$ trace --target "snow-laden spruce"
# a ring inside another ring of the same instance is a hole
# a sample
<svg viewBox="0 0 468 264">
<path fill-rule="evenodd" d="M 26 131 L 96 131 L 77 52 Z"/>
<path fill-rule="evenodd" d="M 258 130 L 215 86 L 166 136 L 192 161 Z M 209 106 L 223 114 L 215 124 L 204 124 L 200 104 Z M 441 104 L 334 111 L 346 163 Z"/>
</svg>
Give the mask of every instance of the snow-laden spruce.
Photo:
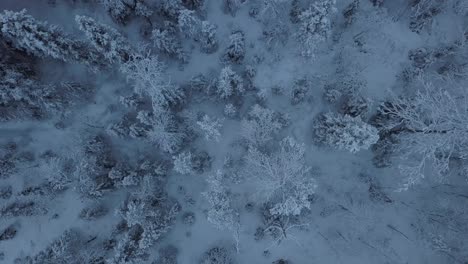
<svg viewBox="0 0 468 264">
<path fill-rule="evenodd" d="M 297 37 L 302 46 L 301 54 L 306 57 L 310 57 L 314 56 L 317 45 L 327 40 L 331 34 L 331 17 L 336 11 L 335 4 L 336 6 L 336 0 L 323 0 L 314 2 L 311 6 L 299 15 L 299 30 L 296 34 Z"/>
<path fill-rule="evenodd" d="M 320 115 L 314 126 L 314 140 L 337 149 L 350 151 L 350 152 L 355 153 L 363 149 L 367 149 L 379 140 L 378 130 L 374 127 L 362 121 L 361 117 L 352 117 L 348 115 L 343 115 L 331 112 Z"/>
<path fill-rule="evenodd" d="M 153 41 L 153 46 L 161 52 L 170 56 L 173 56 L 183 61 L 187 60 L 187 56 L 182 48 L 182 44 L 179 38 L 177 37 L 175 31 L 170 29 L 153 29 L 151 38 Z"/>
<path fill-rule="evenodd" d="M 213 141 L 218 142 L 220 141 L 222 135 L 220 131 L 222 128 L 224 119 L 213 119 L 209 116 L 208 115 L 204 115 L 200 121 L 197 121 L 197 125 L 204 135 L 205 139 L 209 141 Z"/>
<path fill-rule="evenodd" d="M 190 174 L 194 172 L 193 168 L 192 167 L 192 158 L 193 160 L 192 153 L 189 151 L 185 152 L 183 152 L 178 155 L 173 157 L 174 162 L 174 170 L 179 173 L 184 174 Z"/>
<path fill-rule="evenodd" d="M 132 49 L 126 38 L 120 34 L 117 30 L 106 25 L 100 23 L 89 17 L 77 15 L 75 18 L 75 20 L 79 27 L 79 29 L 85 33 L 85 35 L 94 47 L 102 53 L 106 59 L 113 63 L 116 62 L 121 63 L 127 61 L 132 53 Z"/>
<path fill-rule="evenodd" d="M 152 15 L 153 11 L 145 4 L 145 0 L 103 0 L 101 1 L 97 1 L 103 5 L 111 17 L 117 22 L 122 24 L 126 24 L 132 15 L 135 16 L 149 17 Z"/>
<path fill-rule="evenodd" d="M 221 170 L 218 170 L 214 173 L 210 174 L 207 179 L 208 187 L 208 191 L 201 193 L 207 200 L 209 204 L 207 219 L 212 224 L 218 229 L 222 230 L 226 230 L 232 233 L 236 244 L 237 251 L 239 251 L 239 234 L 241 226 L 240 221 L 240 215 L 237 209 L 233 207 L 232 195 L 230 191 L 226 186 L 226 182 L 223 181 L 224 175 Z"/>
<path fill-rule="evenodd" d="M 225 49 L 224 54 L 222 58 L 225 63 L 229 63 L 240 64 L 243 62 L 245 55 L 245 34 L 241 31 L 234 31 L 229 37 L 229 46 Z"/>
<path fill-rule="evenodd" d="M 2 37 L 11 41 L 14 47 L 39 57 L 49 57 L 64 61 L 75 61 L 93 66 L 102 64 L 102 56 L 95 50 L 83 43 L 72 39 L 61 31 L 57 26 L 49 25 L 47 23 L 38 21 L 31 16 L 26 14 L 27 10 L 23 9 L 22 11 L 17 12 L 5 10 L 0 16 L 0 28 Z"/>
<path fill-rule="evenodd" d="M 201 46 L 201 50 L 206 53 L 214 53 L 218 48 L 218 41 L 216 37 L 217 31 L 217 26 L 207 21 L 202 21 L 201 27 L 201 31 L 200 35 L 199 40 Z"/>
<path fill-rule="evenodd" d="M 178 24 L 180 32 L 187 38 L 196 38 L 199 36 L 201 27 L 201 20 L 197 17 L 196 16 L 194 11 L 185 9 L 179 12 L 178 20 Z"/>
<path fill-rule="evenodd" d="M 232 203 L 232 198 L 229 191 L 225 186 L 225 184 L 223 181 L 224 175 L 222 171 L 219 170 L 214 173 L 210 174 L 207 179 L 208 187 L 208 191 L 204 192 L 203 195 L 206 198 L 210 205 L 210 209 L 208 211 L 208 221 L 214 225 L 219 229 L 225 229 L 233 231 L 239 228 L 239 215 L 237 211 L 233 208 Z"/>
<path fill-rule="evenodd" d="M 245 90 L 244 89 L 242 78 L 235 72 L 234 72 L 230 66 L 226 66 L 221 70 L 216 87 L 216 91 L 219 96 L 223 99 L 229 98 L 233 96 L 238 96 L 243 94 Z"/>
</svg>

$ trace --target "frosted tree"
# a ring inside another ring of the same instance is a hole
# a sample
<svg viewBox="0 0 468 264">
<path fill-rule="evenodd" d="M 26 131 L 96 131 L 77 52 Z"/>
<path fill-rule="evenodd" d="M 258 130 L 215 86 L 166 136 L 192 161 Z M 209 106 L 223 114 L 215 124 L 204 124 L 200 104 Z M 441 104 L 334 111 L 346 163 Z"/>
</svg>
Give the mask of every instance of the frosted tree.
<svg viewBox="0 0 468 264">
<path fill-rule="evenodd" d="M 158 259 L 155 261 L 151 263 L 153 264 L 176 264 L 178 263 L 177 256 L 179 253 L 179 249 L 172 245 L 166 245 L 168 246 L 161 247 L 158 251 Z"/>
<path fill-rule="evenodd" d="M 177 85 L 173 85 L 164 73 L 165 67 L 158 59 L 158 58 L 149 54 L 141 55 L 137 54 L 130 57 L 130 59 L 121 66 L 121 71 L 127 76 L 127 80 L 133 83 L 135 92 L 141 96 L 148 96 L 152 99 L 153 109 L 157 110 L 161 107 L 166 107 L 175 104 L 183 98 L 183 92 Z"/>
<path fill-rule="evenodd" d="M 223 183 L 223 172 L 219 170 L 215 173 L 210 175 L 207 180 L 208 184 L 208 191 L 203 193 L 203 195 L 208 201 L 210 205 L 210 208 L 208 212 L 208 220 L 218 228 L 221 229 L 230 229 L 235 228 L 239 221 L 239 216 L 232 206 L 231 198 L 228 191 Z"/>
<path fill-rule="evenodd" d="M 115 19 L 117 22 L 124 23 L 130 15 L 131 13 L 131 8 L 130 6 L 126 4 L 124 0 L 103 0 L 101 3 L 103 4 L 107 11 L 113 19 Z"/>
<path fill-rule="evenodd" d="M 84 149 L 73 155 L 75 162 L 75 168 L 72 175 L 78 179 L 77 189 L 84 195 L 92 197 L 101 197 L 107 191 L 111 190 L 114 186 L 113 180 L 109 176 L 110 169 L 115 165 L 115 161 L 111 153 L 112 153 L 110 144 L 106 138 L 100 135 L 84 141 Z"/>
<path fill-rule="evenodd" d="M 32 58 L 17 50 L 9 48 L 4 42 L 0 47 L 2 49 L 2 55 L 0 59 L 0 121 L 5 121 L 15 119 L 43 119 L 51 117 L 67 116 L 70 112 L 70 107 L 82 101 L 92 92 L 92 89 L 83 89 L 82 85 L 74 83 L 66 83 L 42 84 L 38 78 L 37 70 Z"/>
<path fill-rule="evenodd" d="M 178 155 L 173 157 L 174 162 L 174 170 L 179 173 L 184 174 L 190 174 L 194 172 L 192 161 L 193 159 L 192 153 L 189 151 L 187 152 L 183 152 Z"/>
<path fill-rule="evenodd" d="M 254 105 L 249 113 L 248 118 L 241 121 L 241 131 L 243 138 L 247 140 L 251 145 L 256 147 L 263 146 L 267 142 L 273 139 L 273 135 L 279 132 L 284 125 L 279 114 L 269 109 L 264 108 L 258 105 Z"/>
<path fill-rule="evenodd" d="M 146 111 L 140 111 L 137 116 L 137 118 L 143 126 L 137 127 L 139 126 L 132 127 L 132 134 L 134 137 L 143 136 L 147 138 L 151 142 L 156 145 L 164 151 L 169 153 L 173 153 L 177 151 L 181 146 L 184 139 L 185 135 L 177 125 L 175 122 L 171 113 L 161 110 L 160 112 L 154 113 Z"/>
<path fill-rule="evenodd" d="M 225 105 L 224 111 L 224 115 L 228 117 L 233 118 L 237 115 L 238 110 L 237 110 L 236 106 L 235 106 L 231 103 L 229 103 Z"/>
<path fill-rule="evenodd" d="M 168 16 L 171 18 L 176 19 L 177 19 L 179 13 L 184 7 L 182 1 L 183 0 L 161 0 L 160 7 L 163 12 Z"/>
<path fill-rule="evenodd" d="M 14 47 L 39 57 L 50 57 L 65 61 L 75 61 L 91 65 L 97 65 L 102 64 L 100 55 L 94 50 L 84 44 L 74 40 L 65 35 L 58 27 L 49 25 L 46 23 L 37 21 L 31 16 L 26 14 L 26 10 L 15 12 L 5 10 L 0 16 L 0 27 L 2 37 L 11 41 Z"/>
<path fill-rule="evenodd" d="M 468 145 L 468 132 L 466 128 L 468 124 L 467 105 L 468 96 L 465 90 L 456 86 L 445 89 L 428 82 L 423 82 L 423 87 L 412 97 L 401 98 L 396 97 L 389 103 L 381 105 L 380 114 L 384 117 L 379 121 L 383 129 L 396 136 L 399 142 L 395 151 L 404 162 L 400 167 L 404 175 L 408 177 L 402 188 L 404 191 L 424 178 L 428 168 L 442 179 L 445 174 L 450 168 L 450 160 L 455 159 L 465 162 L 468 158 L 465 150 Z"/>
<path fill-rule="evenodd" d="M 116 243 L 114 250 L 114 255 L 111 259 L 106 259 L 105 263 L 114 264 L 136 264 L 141 263 L 145 261 L 146 254 L 145 250 L 139 248 L 139 242 L 141 238 L 143 230 L 137 226 L 133 227 L 124 236 L 124 237 L 120 239 Z"/>
<path fill-rule="evenodd" d="M 248 180 L 255 182 L 256 187 L 259 192 L 259 200 L 265 203 L 271 203 L 270 213 L 274 215 L 281 215 L 285 216 L 294 215 L 299 215 L 303 209 L 310 208 L 311 204 L 309 197 L 315 192 L 316 186 L 315 180 L 312 177 L 311 168 L 305 164 L 305 145 L 297 142 L 292 137 L 288 137 L 279 142 L 279 150 L 270 155 L 264 153 L 253 147 L 249 148 L 245 161 L 244 173 L 249 176 Z"/>
<path fill-rule="evenodd" d="M 236 263 L 234 262 L 232 257 L 227 249 L 223 247 L 216 246 L 216 247 L 211 248 L 203 254 L 203 255 L 199 263 L 200 264 L 232 264 Z"/>
<path fill-rule="evenodd" d="M 181 41 L 175 36 L 175 33 L 170 31 L 166 29 L 162 30 L 156 29 L 152 31 L 152 35 L 153 45 L 160 51 L 171 56 L 175 56 L 179 59 L 185 61 L 187 56 L 183 50 Z"/>
<path fill-rule="evenodd" d="M 0 145 L 0 179 L 5 179 L 9 177 L 15 173 L 19 171 L 19 167 L 30 166 L 30 164 L 33 160 L 29 158 L 24 158 L 31 156 L 24 152 L 19 150 L 18 144 L 12 141 L 8 141 Z"/>
<path fill-rule="evenodd" d="M 242 78 L 234 72 L 230 66 L 226 66 L 221 70 L 216 87 L 216 92 L 222 99 L 226 99 L 234 96 L 238 96 L 244 94 L 244 88 Z"/>
<path fill-rule="evenodd" d="M 84 32 L 86 36 L 94 47 L 103 54 L 106 59 L 113 63 L 122 63 L 128 61 L 132 53 L 132 49 L 126 38 L 123 36 L 116 30 L 106 25 L 100 23 L 89 17 L 76 15 L 75 20 L 78 25 L 80 30 Z"/>
<path fill-rule="evenodd" d="M 199 39 L 201 47 L 201 50 L 206 53 L 212 53 L 216 51 L 218 47 L 218 42 L 216 38 L 217 26 L 207 21 L 202 21 L 201 26 L 201 31 Z"/>
<path fill-rule="evenodd" d="M 76 264 L 85 262 L 86 260 L 81 253 L 80 248 L 84 246 L 85 241 L 76 230 L 66 230 L 61 236 L 56 239 L 43 250 L 38 253 L 33 259 L 30 263 L 67 263 Z"/>
<path fill-rule="evenodd" d="M 184 5 L 185 5 L 188 9 L 195 10 L 202 8 L 205 2 L 205 0 L 183 0 Z"/>
<path fill-rule="evenodd" d="M 12 40 L 14 46 L 17 48 L 41 57 L 49 56 L 56 59 L 66 60 L 73 51 L 73 42 L 69 39 L 56 27 L 47 25 L 46 23 L 38 22 L 31 16 L 26 14 L 26 10 L 18 12 L 9 11 L 5 10 L 0 16 L 0 22 L 2 37 Z"/>
<path fill-rule="evenodd" d="M 0 73 L 0 114 L 0 120 L 5 121 L 17 118 L 19 119 L 30 118 L 40 119 L 48 115 L 47 114 L 55 112 L 61 108 L 61 102 L 63 100 L 54 93 L 54 87 L 40 84 L 37 80 L 28 78 L 25 73 L 23 73 L 21 69 L 16 69 L 10 65 L 4 64 L 2 62 Z M 54 103 L 54 96 L 56 100 Z"/>
<path fill-rule="evenodd" d="M 292 1 L 290 0 L 263 0 L 260 7 L 259 14 L 261 18 L 264 23 L 271 22 L 273 22 L 283 15 L 285 14 L 288 9 L 288 4 Z"/>
<path fill-rule="evenodd" d="M 221 138 L 221 134 L 220 130 L 222 129 L 222 123 L 225 119 L 213 119 L 207 115 L 204 115 L 200 121 L 196 121 L 199 128 L 204 134 L 206 140 L 214 141 L 219 142 Z"/>
<path fill-rule="evenodd" d="M 355 153 L 363 149 L 367 149 L 379 140 L 378 130 L 374 127 L 362 121 L 361 117 L 353 117 L 329 112 L 320 116 L 314 126 L 314 131 L 315 141 L 341 150 L 346 150 Z"/>
<path fill-rule="evenodd" d="M 331 18 L 334 12 L 336 12 L 335 5 L 336 0 L 315 1 L 310 7 L 299 15 L 299 27 L 296 35 L 299 41 L 302 45 L 302 49 L 301 54 L 306 57 L 312 57 L 318 44 L 328 39 L 331 34 Z"/>
<path fill-rule="evenodd" d="M 73 181 L 72 174 L 73 171 L 67 171 L 67 166 L 68 160 L 61 158 L 57 157 L 53 157 L 43 162 L 39 165 L 38 170 L 39 174 L 45 176 L 53 190 L 61 191 L 66 189 L 71 185 Z"/>
<path fill-rule="evenodd" d="M 144 230 L 139 241 L 138 241 L 140 249 L 146 249 L 150 247 L 166 233 L 170 230 L 180 209 L 179 204 L 171 200 L 164 191 L 159 191 L 161 187 L 156 185 L 161 184 L 158 180 L 153 179 L 151 175 L 144 178 L 145 183 L 141 190 L 128 198 L 122 205 L 118 212 L 121 217 L 125 220 L 128 227 L 133 227 L 137 226 Z"/>
<path fill-rule="evenodd" d="M 229 37 L 229 45 L 226 49 L 223 56 L 224 61 L 228 62 L 237 63 L 241 63 L 243 60 L 245 56 L 245 38 L 244 33 L 240 31 L 237 31 L 232 33 Z"/>
<path fill-rule="evenodd" d="M 341 107 L 340 112 L 341 112 L 346 115 L 353 117 L 361 116 L 361 117 L 365 116 L 369 109 L 370 101 L 357 91 L 351 93 L 343 98 Z"/>
<path fill-rule="evenodd" d="M 233 233 L 237 245 L 237 249 L 239 249 L 240 216 L 237 210 L 232 206 L 232 198 L 229 191 L 223 182 L 223 172 L 217 169 L 216 173 L 210 175 L 207 180 L 208 184 L 208 191 L 201 194 L 207 199 L 210 206 L 208 213 L 208 221 L 220 230 L 227 230 Z"/>
<path fill-rule="evenodd" d="M 134 186 L 138 186 L 142 184 L 145 177 L 160 177 L 165 175 L 167 171 L 164 164 L 151 160 L 147 156 L 143 156 L 142 160 L 138 160 L 137 166 L 132 166 L 126 162 L 119 162 L 112 168 L 108 174 L 108 177 L 114 181 L 114 185 L 127 187 Z"/>
<path fill-rule="evenodd" d="M 410 24 L 409 26 L 411 30 L 419 34 L 426 26 L 432 22 L 434 16 L 435 16 L 442 12 L 444 2 L 435 0 L 415 0 L 410 4 L 411 6 Z"/>
<path fill-rule="evenodd" d="M 243 2 L 243 0 L 223 0 L 223 8 L 226 13 L 230 13 L 231 15 L 235 16 L 236 13 L 238 9 L 239 9 Z"/>
<path fill-rule="evenodd" d="M 104 0 L 100 2 L 104 5 L 104 6 L 112 18 L 116 21 L 123 24 L 127 23 L 130 16 L 135 15 L 146 17 L 151 16 L 152 12 L 145 3 L 144 0 Z"/>
<path fill-rule="evenodd" d="M 188 38 L 197 39 L 200 34 L 201 26 L 202 21 L 198 18 L 195 15 L 195 11 L 190 10 L 186 9 L 184 9 L 179 12 L 178 20 L 178 24 L 180 32 Z"/>
</svg>

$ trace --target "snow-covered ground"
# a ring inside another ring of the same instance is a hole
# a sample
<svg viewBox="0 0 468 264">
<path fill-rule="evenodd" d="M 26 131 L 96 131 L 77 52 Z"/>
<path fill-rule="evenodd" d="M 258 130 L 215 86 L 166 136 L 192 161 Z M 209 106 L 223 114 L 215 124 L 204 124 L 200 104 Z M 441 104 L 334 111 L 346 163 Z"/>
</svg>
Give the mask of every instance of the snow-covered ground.
<svg viewBox="0 0 468 264">
<path fill-rule="evenodd" d="M 0 27 L 0 263 L 108 263 L 195 264 L 273 263 L 277 264 L 346 263 L 425 264 L 468 263 L 468 220 L 467 134 L 468 6 L 464 1 L 411 0 L 172 0 L 1 0 Z"/>
</svg>

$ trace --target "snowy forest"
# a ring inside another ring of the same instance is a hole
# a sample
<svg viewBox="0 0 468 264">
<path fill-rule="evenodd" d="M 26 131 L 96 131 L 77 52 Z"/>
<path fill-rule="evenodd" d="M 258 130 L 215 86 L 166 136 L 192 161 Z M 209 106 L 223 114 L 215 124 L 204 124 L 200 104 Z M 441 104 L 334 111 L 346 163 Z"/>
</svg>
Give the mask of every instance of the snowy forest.
<svg viewBox="0 0 468 264">
<path fill-rule="evenodd" d="M 425 264 L 468 264 L 468 0 L 0 0 L 0 264 Z"/>
</svg>

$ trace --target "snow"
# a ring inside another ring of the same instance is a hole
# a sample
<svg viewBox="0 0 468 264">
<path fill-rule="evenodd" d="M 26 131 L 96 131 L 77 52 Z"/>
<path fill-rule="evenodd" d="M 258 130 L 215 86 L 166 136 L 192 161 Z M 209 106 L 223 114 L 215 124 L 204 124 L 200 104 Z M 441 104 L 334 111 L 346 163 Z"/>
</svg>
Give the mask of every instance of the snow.
<svg viewBox="0 0 468 264">
<path fill-rule="evenodd" d="M 51 52 L 48 41 L 24 44 L 21 34 L 13 34 L 5 27 L 2 37 L 15 43 L 12 48 L 0 51 L 0 68 L 14 67 L 20 77 L 37 82 L 37 89 L 49 84 L 59 88 L 62 82 L 78 83 L 82 88 L 65 98 L 71 102 L 60 108 L 44 108 L 44 116 L 8 119 L 0 124 L 0 172 L 7 169 L 7 162 L 12 161 L 18 171 L 4 178 L 0 173 L 0 187 L 12 185 L 13 197 L 0 200 L 0 210 L 16 201 L 35 201 L 34 215 L 0 216 L 0 233 L 12 223 L 19 228 L 14 239 L 0 241 L 0 263 L 15 263 L 15 258 L 34 257 L 69 229 L 78 230 L 86 240 L 78 250 L 81 258 L 92 250 L 110 264 L 117 248 L 106 249 L 103 244 L 113 239 L 117 243 L 142 228 L 139 252 L 121 253 L 148 256 L 135 263 L 154 263 L 161 248 L 171 244 L 178 249 L 177 263 L 198 264 L 204 253 L 215 247 L 223 247 L 236 263 L 271 263 L 282 258 L 294 264 L 323 263 L 425 263 L 464 263 L 468 257 L 467 198 L 465 108 L 467 23 L 462 0 L 443 1 L 441 10 L 418 33 L 409 25 L 415 11 L 407 0 L 384 1 L 382 6 L 373 6 L 372 1 L 360 0 L 351 20 L 344 19 L 342 12 L 353 1 L 303 0 L 266 2 L 261 0 L 229 1 L 238 10 L 226 10 L 224 1 L 208 0 L 198 9 L 191 11 L 185 6 L 198 6 L 195 1 L 129 0 L 125 15 L 109 14 L 102 2 L 81 0 L 31 1 L 3 0 L 0 5 L 3 10 L 21 11 L 24 7 L 37 23 L 60 26 L 65 34 L 57 43 L 83 43 L 95 57 L 89 58 L 56 44 Z M 81 192 L 79 182 L 82 160 L 95 160 L 87 174 L 104 181 L 102 197 L 91 197 Z M 424 48 L 435 50 L 439 47 L 456 47 L 449 53 L 431 57 L 431 64 L 417 69 L 409 55 L 413 49 Z M 387 157 L 389 166 L 379 168 L 374 160 L 379 141 L 394 135 L 396 151 Z M 410 175 L 400 167 L 422 159 L 428 164 L 418 172 L 421 178 L 403 191 L 401 187 Z M 383 102 L 400 103 L 400 112 L 393 115 L 408 120 L 375 118 L 378 107 Z M 109 210 L 104 216 L 89 221 L 79 218 L 80 210 L 97 203 Z M 47 188 L 48 176 L 66 173 L 71 182 L 62 190 Z M 128 197 L 138 197 L 142 202 L 130 212 L 117 213 Z M 91 153 L 85 152 L 85 143 L 98 136 L 103 139 L 103 147 Z M 324 113 L 334 120 L 317 136 L 317 122 Z M 365 105 L 365 110 L 349 113 L 343 106 L 345 102 Z M 434 84 L 426 94 L 420 92 L 419 76 Z M 9 99 L 8 82 L 0 80 L 0 96 Z M 154 225 L 164 225 L 161 237 L 148 235 Z M 0 106 L 0 113 L 22 100 L 15 98 Z M 75 16 L 92 24 L 80 32 Z M 192 224 L 184 222 L 183 213 L 193 213 L 196 219 Z M 190 79 L 201 74 L 205 77 L 196 87 L 190 84 Z M 122 134 L 110 133 L 109 126 L 121 124 Z M 290 9 L 293 2 L 300 11 L 296 23 Z M 112 168 L 127 175 L 112 177 L 108 175 Z M 22 70 L 20 63 L 27 63 L 35 74 Z M 31 187 L 37 187 L 38 193 L 20 193 Z M 37 100 L 31 95 L 26 105 L 33 107 Z M 331 89 L 334 93 L 333 101 L 323 95 Z M 433 135 L 441 127 L 453 132 Z M 100 28 L 100 36 L 93 35 L 90 27 Z M 52 166 L 70 160 L 71 167 Z M 19 54 L 14 48 L 29 50 L 29 55 Z M 452 148 L 441 147 L 445 141 L 457 146 Z M 7 149 L 10 142 L 16 142 L 17 149 Z M 147 180 L 156 183 L 148 189 Z M 125 219 L 128 226 L 119 225 Z"/>
</svg>

